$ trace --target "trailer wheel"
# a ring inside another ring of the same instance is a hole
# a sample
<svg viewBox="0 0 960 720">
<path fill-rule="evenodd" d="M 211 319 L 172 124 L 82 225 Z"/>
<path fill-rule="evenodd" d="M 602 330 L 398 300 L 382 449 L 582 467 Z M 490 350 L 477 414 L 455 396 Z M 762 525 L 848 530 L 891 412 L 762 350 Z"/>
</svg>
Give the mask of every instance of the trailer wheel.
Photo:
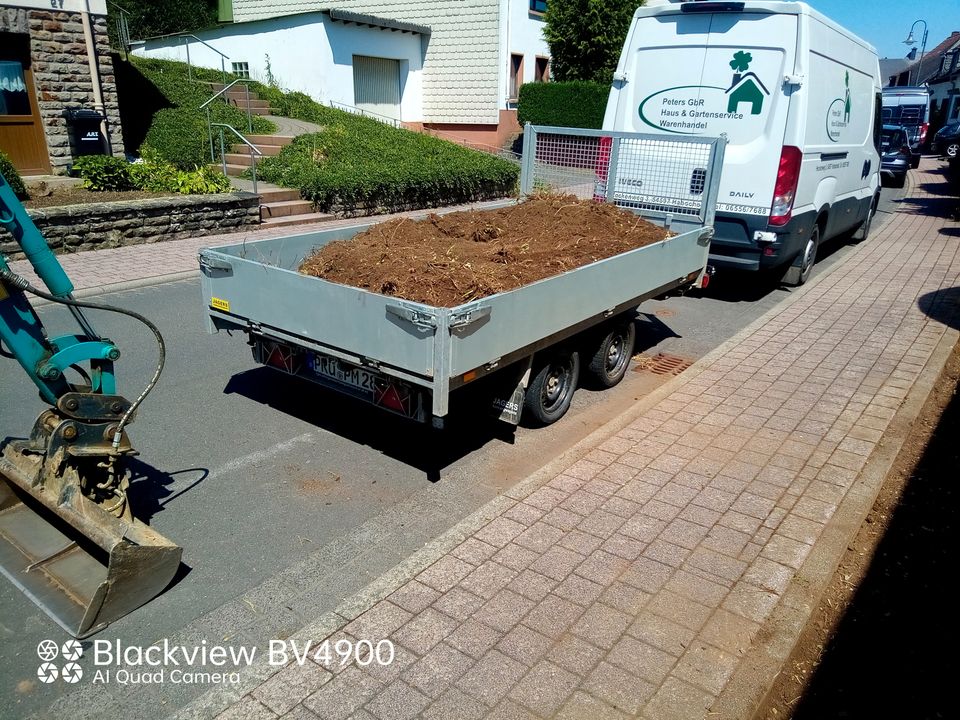
<svg viewBox="0 0 960 720">
<path fill-rule="evenodd" d="M 615 323 L 601 341 L 589 364 L 589 371 L 592 379 L 603 388 L 610 388 L 618 384 L 624 377 L 629 367 L 630 359 L 633 354 L 636 333 L 633 317 Z"/>
<path fill-rule="evenodd" d="M 576 386 L 580 367 L 579 353 L 571 350 L 562 350 L 553 353 L 534 375 L 526 391 L 524 401 L 525 416 L 532 419 L 536 425 L 543 426 L 551 424 L 560 419 L 569 409 Z"/>
</svg>

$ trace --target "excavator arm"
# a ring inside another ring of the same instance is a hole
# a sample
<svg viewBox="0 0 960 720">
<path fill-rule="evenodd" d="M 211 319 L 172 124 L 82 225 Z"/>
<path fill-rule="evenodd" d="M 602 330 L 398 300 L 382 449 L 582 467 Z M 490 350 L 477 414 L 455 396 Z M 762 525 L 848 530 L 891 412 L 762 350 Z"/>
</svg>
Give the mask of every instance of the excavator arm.
<svg viewBox="0 0 960 720">
<path fill-rule="evenodd" d="M 72 283 L 5 179 L 0 174 L 0 223 L 14 238 L 46 289 L 40 290 L 12 271 L 0 253 L 0 352 L 15 359 L 38 389 L 41 398 L 49 407 L 39 415 L 28 438 L 8 438 L 0 444 L 0 571 L 72 635 L 82 638 L 93 633 L 152 599 L 170 583 L 179 566 L 182 549 L 132 516 L 127 498 L 130 477 L 125 462 L 135 454 L 125 430 L 162 371 L 165 350 L 160 332 L 147 318 L 128 310 L 74 299 Z M 142 321 L 154 334 L 160 349 L 158 367 L 146 388 L 132 403 L 116 393 L 114 363 L 121 355 L 114 343 L 98 334 L 84 313 L 85 308 L 118 312 Z M 78 325 L 78 333 L 50 338 L 29 299 L 30 294 L 67 307 Z"/>
</svg>

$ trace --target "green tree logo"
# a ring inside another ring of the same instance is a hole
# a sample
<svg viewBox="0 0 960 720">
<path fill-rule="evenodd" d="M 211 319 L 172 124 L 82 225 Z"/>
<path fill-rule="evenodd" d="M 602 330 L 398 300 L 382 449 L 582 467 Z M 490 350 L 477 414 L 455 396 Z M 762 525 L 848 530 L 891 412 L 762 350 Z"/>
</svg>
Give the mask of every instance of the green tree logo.
<svg viewBox="0 0 960 720">
<path fill-rule="evenodd" d="M 729 64 L 732 69 L 737 73 L 745 72 L 748 68 L 752 60 L 752 56 L 749 52 L 739 51 L 734 54 L 733 58 Z"/>
</svg>

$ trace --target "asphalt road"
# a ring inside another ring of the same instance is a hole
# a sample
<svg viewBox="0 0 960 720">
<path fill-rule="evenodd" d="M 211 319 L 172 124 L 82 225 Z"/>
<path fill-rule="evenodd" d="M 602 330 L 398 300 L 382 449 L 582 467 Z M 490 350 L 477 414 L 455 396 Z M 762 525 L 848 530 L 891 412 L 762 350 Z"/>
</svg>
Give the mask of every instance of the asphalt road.
<svg viewBox="0 0 960 720">
<path fill-rule="evenodd" d="M 384 415 L 373 409 L 254 365 L 242 336 L 205 335 L 198 280 L 190 280 L 101 296 L 98 300 L 142 312 L 159 324 L 168 344 L 168 363 L 161 382 L 145 403 L 129 433 L 139 455 L 132 492 L 139 517 L 184 548 L 182 572 L 164 594 L 96 636 L 145 646 L 165 638 L 263 644 L 268 637 L 287 635 L 328 610 L 505 489 L 518 482 L 626 409 L 666 378 L 632 371 L 621 385 L 608 392 L 578 391 L 569 416 L 550 428 L 509 432 L 495 424 L 463 422 L 443 434 Z M 68 708 L 77 717 L 105 717 L 122 711 L 137 717 L 162 703 L 165 712 L 187 702 L 205 686 L 130 687 L 36 683 L 37 643 L 44 638 L 65 641 L 65 634 L 7 581 L 0 582 L 0 706 L 10 718 Z M 706 293 L 644 303 L 637 342 L 646 354 L 664 352 L 696 360 L 788 296 L 789 291 L 750 275 L 720 274 Z M 96 312 L 90 314 L 101 333 L 112 338 L 125 353 L 117 365 L 121 393 L 135 397 L 152 371 L 155 353 L 149 333 L 128 318 Z M 43 406 L 14 362 L 0 362 L 0 437 L 25 435 Z M 70 315 L 59 306 L 44 306 L 39 313 L 52 334 L 70 329 Z M 819 272 L 841 261 L 851 248 L 837 243 L 822 249 Z M 886 189 L 874 229 L 878 229 L 903 193 Z"/>
</svg>

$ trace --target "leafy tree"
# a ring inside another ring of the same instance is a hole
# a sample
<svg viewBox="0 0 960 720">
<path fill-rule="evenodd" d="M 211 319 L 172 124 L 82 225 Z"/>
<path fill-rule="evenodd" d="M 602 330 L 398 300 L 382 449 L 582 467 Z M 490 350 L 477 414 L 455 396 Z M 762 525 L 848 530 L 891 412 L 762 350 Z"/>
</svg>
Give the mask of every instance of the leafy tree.
<svg viewBox="0 0 960 720">
<path fill-rule="evenodd" d="M 111 4 L 124 10 L 127 14 L 131 39 L 139 39 L 182 32 L 194 32 L 216 26 L 218 18 L 217 0 L 153 0 L 146 2 L 139 0 L 112 0 L 108 5 L 108 13 L 114 13 Z"/>
<path fill-rule="evenodd" d="M 557 81 L 586 80 L 609 83 L 615 70 L 635 8 L 644 4 L 643 0 L 548 0 L 545 16 L 544 36 L 550 48 L 551 58 L 551 74 Z"/>
</svg>

